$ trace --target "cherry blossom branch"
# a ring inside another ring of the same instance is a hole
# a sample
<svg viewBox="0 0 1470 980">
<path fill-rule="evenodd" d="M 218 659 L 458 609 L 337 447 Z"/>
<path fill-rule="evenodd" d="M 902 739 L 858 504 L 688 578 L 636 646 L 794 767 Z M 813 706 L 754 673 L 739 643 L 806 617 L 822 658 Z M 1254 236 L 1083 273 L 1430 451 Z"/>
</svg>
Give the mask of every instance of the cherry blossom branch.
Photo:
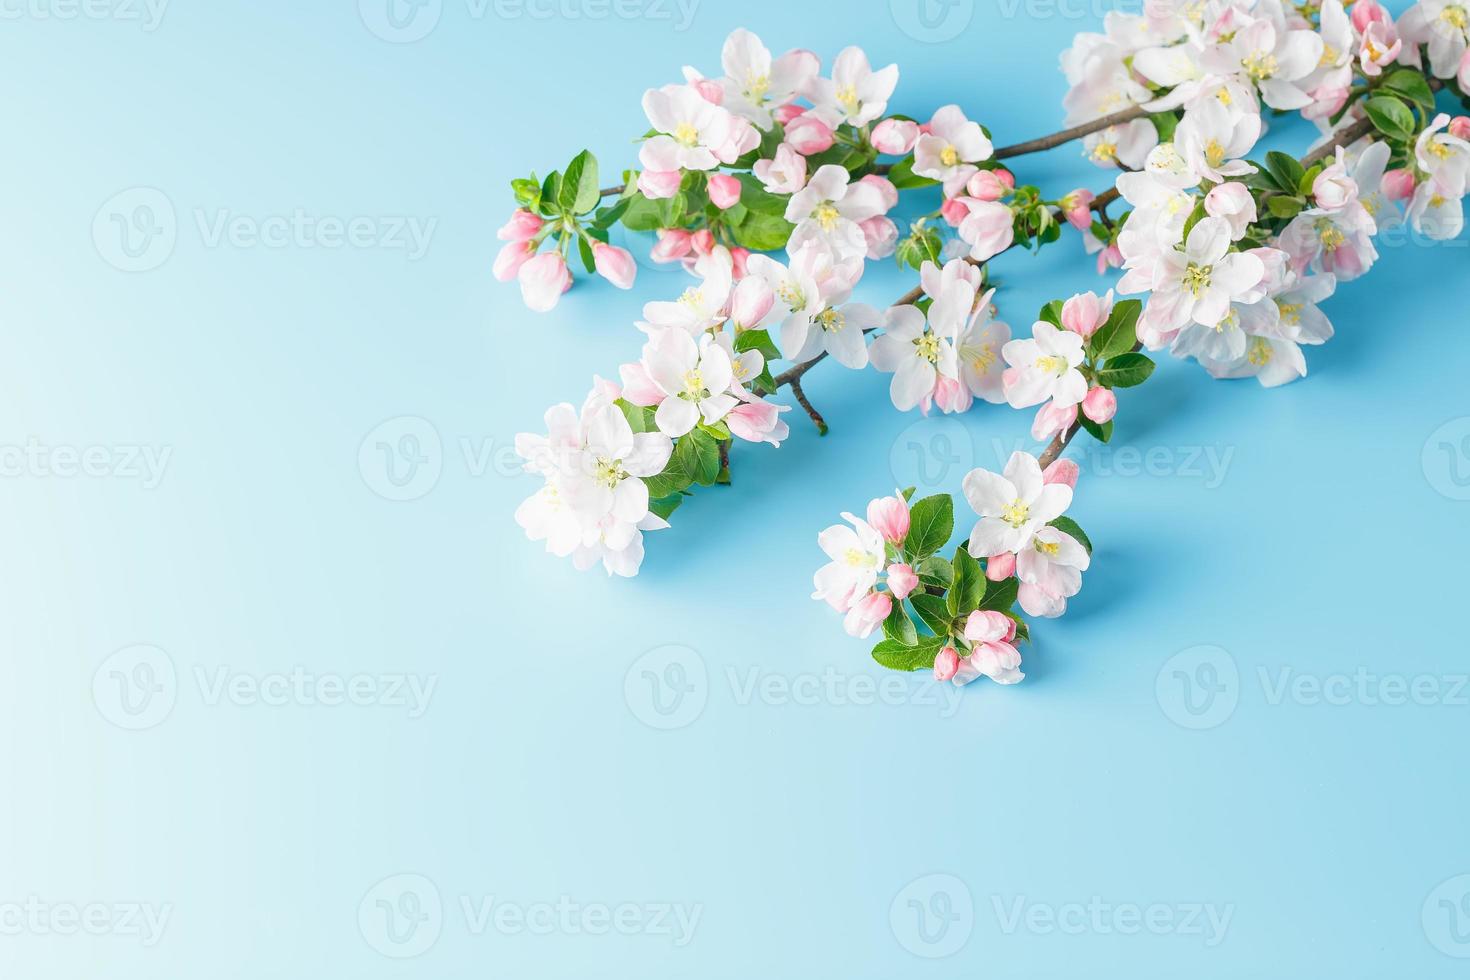
<svg viewBox="0 0 1470 980">
<path fill-rule="evenodd" d="M 1142 106 L 1135 106 L 1101 118 L 1045 136 L 1018 144 L 999 148 L 994 151 L 993 158 L 1001 160 L 1052 149 L 1102 131 L 1110 127 L 1146 117 L 1150 114 Z"/>
</svg>

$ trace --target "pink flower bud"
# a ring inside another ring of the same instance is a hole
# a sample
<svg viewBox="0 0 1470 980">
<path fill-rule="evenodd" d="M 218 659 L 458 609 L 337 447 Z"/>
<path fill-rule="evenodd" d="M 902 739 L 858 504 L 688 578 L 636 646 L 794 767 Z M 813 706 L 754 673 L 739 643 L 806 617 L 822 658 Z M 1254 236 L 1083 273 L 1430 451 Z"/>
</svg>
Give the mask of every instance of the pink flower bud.
<svg viewBox="0 0 1470 980">
<path fill-rule="evenodd" d="M 502 247 L 495 260 L 493 267 L 493 273 L 496 279 L 502 282 L 507 282 L 515 278 L 521 269 L 536 253 L 538 244 L 530 240 L 512 241 Z"/>
<path fill-rule="evenodd" d="M 641 362 L 633 362 L 620 366 L 619 373 L 623 389 L 623 398 L 633 405 L 651 407 L 659 404 L 667 397 L 663 390 L 654 382 Z"/>
<path fill-rule="evenodd" d="M 939 682 L 949 681 L 957 674 L 959 666 L 959 656 L 957 650 L 952 646 L 946 646 L 937 653 L 932 675 Z"/>
<path fill-rule="evenodd" d="M 728 209 L 740 201 L 742 190 L 742 186 L 737 178 L 724 174 L 713 174 L 708 179 L 708 190 L 711 202 L 718 208 L 722 210 Z"/>
<path fill-rule="evenodd" d="M 903 156 L 911 152 L 920 134 L 918 125 L 913 121 L 896 119 L 884 119 L 874 128 L 871 138 L 871 144 L 880 154 Z"/>
<path fill-rule="evenodd" d="M 1064 458 L 1053 461 L 1043 472 L 1043 484 L 1062 484 L 1075 489 L 1080 472 L 1080 468 L 1074 460 Z"/>
<path fill-rule="evenodd" d="M 1389 16 L 1386 10 L 1374 0 L 1360 0 L 1352 6 L 1351 17 L 1353 25 L 1360 34 L 1366 31 L 1371 24 L 1389 22 Z"/>
<path fill-rule="evenodd" d="M 740 403 L 724 418 L 735 436 L 749 442 L 766 442 L 778 447 L 789 435 L 789 426 L 780 420 L 780 413 L 789 410 L 789 406 L 781 406 L 759 399 Z"/>
<path fill-rule="evenodd" d="M 691 237 L 691 244 L 694 252 L 705 257 L 711 253 L 716 243 L 712 231 L 706 228 L 693 233 Z"/>
<path fill-rule="evenodd" d="M 951 414 L 966 412 L 973 404 L 974 395 L 967 386 L 957 379 L 947 377 L 941 374 L 937 377 L 933 396 L 934 402 L 942 412 Z"/>
<path fill-rule="evenodd" d="M 681 229 L 663 229 L 658 232 L 658 241 L 651 252 L 651 256 L 654 261 L 665 263 L 677 261 L 690 253 L 692 246 L 691 236 L 688 231 Z"/>
<path fill-rule="evenodd" d="M 744 277 L 734 289 L 731 297 L 730 316 L 738 328 L 745 329 L 758 327 L 772 308 L 775 298 L 773 288 L 760 276 Z"/>
<path fill-rule="evenodd" d="M 722 105 L 724 95 L 724 91 L 718 82 L 712 79 L 699 79 L 690 83 L 696 92 L 706 101 L 717 106 Z"/>
<path fill-rule="evenodd" d="M 866 638 L 886 619 L 892 610 L 892 597 L 886 593 L 872 592 L 861 599 L 849 610 L 844 620 L 844 629 L 850 635 L 860 638 Z"/>
<path fill-rule="evenodd" d="M 803 113 L 785 126 L 785 141 L 805 157 L 826 151 L 834 144 L 835 136 L 832 129 L 811 113 Z"/>
<path fill-rule="evenodd" d="M 512 215 L 508 222 L 498 230 L 497 236 L 500 240 L 515 242 L 528 240 L 536 236 L 543 226 L 543 220 L 538 216 L 524 209 L 517 209 Z"/>
<path fill-rule="evenodd" d="M 631 253 L 622 248 L 599 242 L 593 246 L 594 262 L 597 273 L 615 286 L 621 289 L 631 289 L 636 277 L 636 263 Z"/>
<path fill-rule="evenodd" d="M 1004 197 L 1011 189 L 994 171 L 980 170 L 970 177 L 966 189 L 969 196 L 984 201 L 997 201 Z"/>
<path fill-rule="evenodd" d="M 1006 552 L 991 556 L 987 559 L 986 576 L 988 580 L 996 582 L 1003 581 L 1012 577 L 1015 573 L 1017 561 L 1016 554 Z"/>
<path fill-rule="evenodd" d="M 876 216 L 858 223 L 864 234 L 867 245 L 866 257 L 874 261 L 886 258 L 895 252 L 898 238 L 898 227 L 892 220 L 883 216 Z"/>
<path fill-rule="evenodd" d="M 1416 179 L 1411 169 L 1400 168 L 1387 171 L 1384 175 L 1381 187 L 1382 191 L 1390 200 L 1397 201 L 1405 200 L 1413 196 L 1416 185 Z"/>
<path fill-rule="evenodd" d="M 1015 626 L 1010 618 L 999 612 L 991 610 L 982 610 L 970 613 L 965 625 L 964 632 L 965 638 L 973 643 L 989 643 L 1004 640 Z"/>
<path fill-rule="evenodd" d="M 570 288 L 571 276 L 565 261 L 558 252 L 553 251 L 538 255 L 523 265 L 518 273 L 523 299 L 528 308 L 537 312 L 547 312 L 556 306 L 562 294 Z"/>
<path fill-rule="evenodd" d="M 876 498 L 869 503 L 867 510 L 867 521 L 889 544 L 900 545 L 905 539 L 910 527 L 910 515 L 907 501 L 900 494 L 895 496 Z"/>
<path fill-rule="evenodd" d="M 1091 205 L 1096 196 L 1088 189 L 1078 189 L 1065 196 L 1060 202 L 1061 207 L 1068 222 L 1079 231 L 1086 231 L 1090 229 L 1092 224 L 1092 214 Z"/>
<path fill-rule="evenodd" d="M 683 176 L 680 171 L 652 171 L 646 170 L 639 174 L 637 185 L 638 189 L 647 199 L 665 199 L 672 198 L 679 190 Z"/>
<path fill-rule="evenodd" d="M 747 263 L 751 253 L 747 248 L 736 246 L 729 249 L 732 263 L 732 278 L 738 281 L 744 279 L 747 274 Z"/>
<path fill-rule="evenodd" d="M 773 110 L 773 115 L 776 121 L 784 127 L 794 119 L 802 115 L 806 110 L 802 107 L 794 103 L 786 103 Z"/>
<path fill-rule="evenodd" d="M 1449 134 L 1462 140 L 1470 140 L 1470 116 L 1463 115 L 1454 117 L 1450 122 L 1448 128 Z M 1470 53 L 1470 49 L 1467 49 L 1467 53 Z"/>
<path fill-rule="evenodd" d="M 947 198 L 941 206 L 941 217 L 952 227 L 958 227 L 970 214 L 965 197 Z"/>
<path fill-rule="evenodd" d="M 1058 407 L 1055 401 L 1048 401 L 1038 411 L 1031 430 L 1033 438 L 1039 441 L 1045 441 L 1068 429 L 1076 423 L 1078 411 L 1077 405 Z"/>
<path fill-rule="evenodd" d="M 999 168 L 993 171 L 995 175 L 1008 190 L 1013 190 L 1015 187 L 1015 175 L 1005 168 Z"/>
<path fill-rule="evenodd" d="M 895 599 L 902 600 L 908 597 L 918 585 L 919 579 L 909 564 L 894 563 L 887 568 L 887 584 Z"/>
<path fill-rule="evenodd" d="M 1108 269 L 1121 268 L 1125 260 L 1120 248 L 1116 245 L 1108 245 L 1098 254 L 1097 271 L 1099 275 L 1105 274 Z"/>
<path fill-rule="evenodd" d="M 1063 305 L 1060 319 L 1062 327 L 1080 335 L 1085 339 L 1090 338 L 1110 317 L 1112 310 L 1111 294 L 1106 298 L 1101 298 L 1091 291 L 1072 296 Z"/>
<path fill-rule="evenodd" d="M 1347 174 L 1346 167 L 1340 163 L 1335 163 L 1325 169 L 1315 178 L 1312 189 L 1314 198 L 1318 206 L 1327 211 L 1337 211 L 1356 201 L 1358 196 L 1358 189 L 1354 180 Z"/>
<path fill-rule="evenodd" d="M 1087 418 L 1100 425 L 1104 424 L 1112 420 L 1117 410 L 1117 398 L 1111 389 L 1099 386 L 1091 389 L 1085 397 L 1081 408 Z"/>
</svg>

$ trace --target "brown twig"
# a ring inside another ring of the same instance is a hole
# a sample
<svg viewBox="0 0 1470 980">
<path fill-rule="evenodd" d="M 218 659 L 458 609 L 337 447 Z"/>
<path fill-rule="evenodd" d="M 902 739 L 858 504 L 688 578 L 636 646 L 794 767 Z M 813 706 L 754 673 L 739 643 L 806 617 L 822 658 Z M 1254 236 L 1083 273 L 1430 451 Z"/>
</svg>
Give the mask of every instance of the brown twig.
<svg viewBox="0 0 1470 980">
<path fill-rule="evenodd" d="M 810 417 L 817 427 L 819 435 L 825 436 L 829 429 L 821 414 L 814 408 L 808 399 L 801 385 L 799 375 L 792 378 L 788 382 L 797 401 Z"/>
<path fill-rule="evenodd" d="M 993 155 L 993 159 L 1004 159 L 1049 150 L 1100 131 L 1112 126 L 1146 117 L 1149 113 L 1139 105 L 1090 122 L 1022 143 L 996 149 Z"/>
</svg>

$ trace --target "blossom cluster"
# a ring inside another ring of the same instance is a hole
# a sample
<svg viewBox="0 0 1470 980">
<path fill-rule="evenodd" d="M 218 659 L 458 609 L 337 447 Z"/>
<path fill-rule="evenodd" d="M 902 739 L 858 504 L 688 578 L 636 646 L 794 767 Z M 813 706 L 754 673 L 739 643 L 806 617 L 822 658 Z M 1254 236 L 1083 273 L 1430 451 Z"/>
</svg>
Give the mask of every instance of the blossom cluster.
<svg viewBox="0 0 1470 980">
<path fill-rule="evenodd" d="M 828 527 L 817 540 L 831 561 L 814 574 L 815 598 L 844 614 L 844 630 L 863 639 L 881 627 L 884 638 L 872 651 L 879 664 L 898 670 L 933 669 L 936 679 L 962 685 L 983 675 L 1005 685 L 1023 680 L 1017 643 L 1029 637 L 1029 628 L 1013 607 L 1018 603 L 1027 615 L 1054 618 L 1065 612 L 1067 600 L 1081 590 L 1081 574 L 1090 564 L 1090 542 L 1075 522 L 1063 515 L 1071 503 L 1079 468 L 1070 460 L 1058 460 L 1043 470 L 1035 456 L 1017 451 L 1000 474 L 976 468 L 964 477 L 964 495 L 979 517 L 966 543 L 949 560 L 941 554 L 954 530 L 953 498 L 943 493 L 909 504 L 913 489 L 869 502 L 865 519 L 844 512 L 845 523 Z"/>
<path fill-rule="evenodd" d="M 1094 229 L 1094 238 L 1106 238 L 1125 274 L 1117 287 L 1122 294 L 1149 294 L 1137 331 L 1145 347 L 1196 359 L 1216 378 L 1253 377 L 1269 387 L 1306 375 L 1302 346 L 1324 343 L 1334 331 L 1318 306 L 1340 283 L 1362 276 L 1378 258 L 1374 237 L 1409 221 L 1415 233 L 1430 239 L 1454 238 L 1461 231 L 1470 155 L 1470 119 L 1435 112 L 1434 88 L 1469 64 L 1465 38 L 1465 6 L 1436 0 L 1419 3 L 1396 22 L 1375 0 L 1357 0 L 1350 15 L 1338 0 L 1298 7 L 1275 0 L 1214 0 L 1206 4 L 1154 3 L 1141 15 L 1110 15 L 1106 33 L 1081 35 L 1062 61 L 1072 86 L 1066 101 L 1074 119 L 1134 107 L 1152 114 L 1088 137 L 1093 159 L 1125 167 L 1116 188 L 1133 210 L 1115 227 Z M 1266 129 L 1261 109 L 1298 110 L 1332 136 L 1361 123 L 1361 137 L 1308 168 L 1282 153 L 1268 153 L 1264 167 L 1247 159 Z M 1415 69 L 1426 45 L 1436 82 Z"/>
</svg>

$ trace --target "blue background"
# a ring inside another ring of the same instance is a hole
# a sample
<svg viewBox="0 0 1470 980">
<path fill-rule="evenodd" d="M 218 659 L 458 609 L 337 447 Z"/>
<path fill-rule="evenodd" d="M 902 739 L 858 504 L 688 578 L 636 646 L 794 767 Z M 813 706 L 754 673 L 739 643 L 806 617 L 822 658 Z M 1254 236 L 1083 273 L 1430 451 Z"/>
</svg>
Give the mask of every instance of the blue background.
<svg viewBox="0 0 1470 980">
<path fill-rule="evenodd" d="M 632 293 L 584 279 L 551 315 L 534 315 L 489 272 L 513 177 L 557 167 L 590 146 L 610 173 L 634 161 L 642 89 L 676 79 L 684 62 L 718 74 L 722 38 L 744 24 L 778 52 L 799 44 L 831 60 L 849 42 L 903 71 L 892 109 L 920 116 L 956 99 L 1006 144 L 1060 128 L 1064 80 L 1054 65 L 1076 31 L 1098 29 L 1105 5 L 957 3 L 926 34 L 904 3 L 700 2 L 685 30 L 673 5 L 645 3 L 637 20 L 576 3 L 547 18 L 446 0 L 421 41 L 397 44 L 373 32 L 374 5 L 175 0 L 152 31 L 123 15 L 58 19 L 59 1 L 32 0 L 0 23 L 6 151 L 0 158 L 0 446 L 169 448 L 169 468 L 153 488 L 119 463 L 108 476 L 66 476 L 29 463 L 0 479 L 4 659 L 0 903 L 169 905 L 162 940 L 5 927 L 0 964 L 6 977 L 842 976 L 1099 977 L 1461 977 L 1470 948 L 1466 837 L 1464 557 L 1470 538 L 1467 243 L 1402 243 L 1326 305 L 1339 337 L 1309 355 L 1310 379 L 1273 392 L 1168 362 L 1145 388 L 1125 394 L 1113 449 L 1087 451 L 1074 514 L 1098 544 L 1094 564 L 1066 619 L 1038 623 L 1020 687 L 974 684 L 958 697 L 919 678 L 887 678 L 809 590 L 818 530 L 899 483 L 957 492 L 964 471 L 1029 446 L 1026 414 L 981 405 L 959 420 L 899 415 L 887 401 L 887 376 L 823 365 L 808 388 L 834 428 L 824 440 L 794 411 L 789 444 L 737 450 L 733 487 L 700 493 L 656 536 L 636 581 L 579 573 L 525 540 L 511 513 L 538 484 L 509 465 L 513 437 L 637 353 L 640 304 L 682 291 L 683 273 L 646 267 Z M 437 221 L 421 259 L 397 249 L 211 245 L 199 221 L 293 213 Z M 653 929 L 634 935 L 473 929 L 460 903 L 699 906 L 690 943 Z M 433 677 L 428 709 L 212 697 L 201 675 L 259 678 L 299 668 L 317 677 Z M 1022 332 L 1045 300 L 1102 284 L 1071 234 L 1038 257 L 1014 252 L 997 263 L 1002 315 Z M 147 271 L 119 270 L 115 194 L 142 186 L 167 196 L 177 242 L 144 255 Z M 1356 687 L 1338 703 L 1278 689 L 1282 678 L 1324 681 L 1359 670 L 1433 684 L 1432 704 L 1388 704 Z M 1065 916 L 1075 904 L 1161 906 L 1174 925 L 1128 934 L 1106 913 L 1078 928 L 1010 927 L 1015 903 Z M 1052 193 L 1108 182 L 1073 145 L 1015 167 Z M 159 683 L 152 722 L 136 732 L 112 685 L 138 644 Z M 393 501 L 379 449 L 429 425 L 415 500 Z M 407 888 L 443 911 L 403 946 L 374 917 Z M 871 268 L 860 298 L 883 304 L 912 283 L 887 262 Z M 1195 904 L 1231 915 L 1220 943 L 1188 917 Z M 1299 121 L 1275 135 L 1300 151 L 1311 134 Z"/>
</svg>

